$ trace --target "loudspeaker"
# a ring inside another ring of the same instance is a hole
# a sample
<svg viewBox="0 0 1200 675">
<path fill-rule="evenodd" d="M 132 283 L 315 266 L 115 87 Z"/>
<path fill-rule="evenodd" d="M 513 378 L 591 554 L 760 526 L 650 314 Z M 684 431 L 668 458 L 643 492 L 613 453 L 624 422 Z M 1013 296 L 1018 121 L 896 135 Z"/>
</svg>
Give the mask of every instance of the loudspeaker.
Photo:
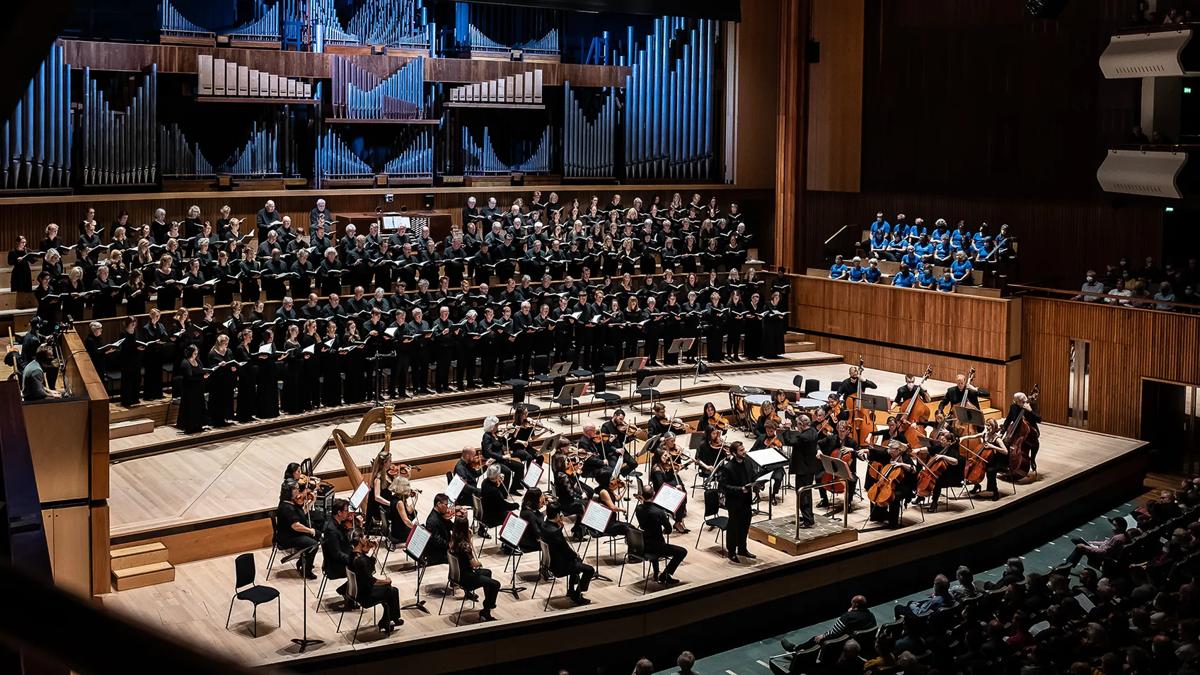
<svg viewBox="0 0 1200 675">
<path fill-rule="evenodd" d="M 431 193 L 423 194 L 423 208 L 426 210 L 432 210 L 434 206 L 435 195 Z"/>
<path fill-rule="evenodd" d="M 1066 6 L 1070 0 L 1026 0 L 1025 5 L 1026 13 L 1030 18 L 1056 19 Z"/>
</svg>

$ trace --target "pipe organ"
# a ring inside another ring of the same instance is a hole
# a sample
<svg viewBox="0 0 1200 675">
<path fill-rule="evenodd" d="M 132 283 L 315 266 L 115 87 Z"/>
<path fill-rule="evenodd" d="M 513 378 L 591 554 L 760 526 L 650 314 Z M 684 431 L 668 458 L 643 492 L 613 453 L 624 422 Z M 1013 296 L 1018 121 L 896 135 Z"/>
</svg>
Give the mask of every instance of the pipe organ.
<svg viewBox="0 0 1200 675">
<path fill-rule="evenodd" d="M 263 46 L 272 46 L 281 41 L 279 2 L 268 7 L 263 0 L 255 0 L 253 4 L 253 17 L 245 23 L 228 30 L 220 32 L 201 26 L 189 19 L 172 4 L 171 0 L 161 0 L 160 11 L 160 38 L 166 41 L 180 41 L 188 43 L 211 43 L 218 34 L 232 42 L 253 44 L 259 43 Z"/>
<path fill-rule="evenodd" d="M 269 43 L 278 43 L 281 37 L 280 24 L 279 2 L 267 8 L 262 0 L 257 0 L 254 4 L 254 18 L 246 23 L 222 34 L 231 41 L 252 43 L 256 42 Z"/>
<path fill-rule="evenodd" d="M 361 138 L 348 143 L 340 133 L 328 128 L 319 139 L 314 163 L 317 169 L 318 187 L 326 180 L 368 180 L 382 174 L 391 179 L 432 181 L 434 164 L 433 133 L 427 128 L 414 128 L 405 130 L 392 136 L 392 143 L 380 152 L 371 152 L 379 148 L 369 146 Z"/>
<path fill-rule="evenodd" d="M 268 73 L 240 65 L 235 62 L 210 55 L 200 54 L 197 58 L 198 92 L 201 96 L 235 96 L 273 98 L 312 99 L 312 85 L 297 78 L 291 78 Z"/>
<path fill-rule="evenodd" d="M 432 43 L 431 38 L 435 31 L 435 25 L 430 19 L 425 0 L 365 0 L 358 8 L 349 23 L 349 32 L 357 36 L 361 44 L 382 45 L 393 48 L 426 51 L 430 49 Z"/>
<path fill-rule="evenodd" d="M 228 174 L 238 178 L 259 178 L 297 175 L 294 142 L 294 133 L 290 116 L 285 116 L 267 123 L 254 122 L 248 140 L 215 169 L 217 174 Z"/>
<path fill-rule="evenodd" d="M 610 89 L 580 91 L 571 87 L 568 81 L 564 86 L 563 155 L 563 176 L 568 177 L 615 177 L 614 151 L 616 130 L 616 93 Z"/>
<path fill-rule="evenodd" d="M 332 103 L 333 117 L 353 119 L 424 119 L 429 106 L 426 100 L 424 75 L 425 63 L 422 57 L 414 58 L 384 79 L 367 70 L 356 66 L 351 58 L 332 56 L 330 64 L 332 87 Z"/>
<path fill-rule="evenodd" d="M 55 43 L 18 101 L 10 118 L 4 121 L 2 138 L 4 163 L 0 167 L 0 189 L 28 190 L 69 187 L 71 183 L 72 143 L 71 90 L 71 69 L 64 61 L 62 44 Z"/>
<path fill-rule="evenodd" d="M 153 64 L 147 74 L 121 82 L 130 85 L 124 88 L 114 87 L 114 93 L 128 94 L 128 104 L 119 109 L 88 68 L 84 69 L 84 94 L 81 129 L 81 145 L 82 185 L 87 186 L 125 186 L 154 184 L 157 180 L 157 66 Z"/>
<path fill-rule="evenodd" d="M 473 55 L 493 55 L 508 58 L 513 50 L 520 50 L 529 56 L 560 56 L 559 33 L 559 15 L 556 11 L 510 6 L 496 6 L 464 2 L 457 2 L 454 38 L 458 50 Z"/>
<path fill-rule="evenodd" d="M 691 20 L 674 17 L 663 17 L 655 20 L 653 29 L 636 48 L 633 27 L 628 28 L 627 43 L 631 51 L 623 58 L 633 71 L 626 79 L 624 115 L 625 168 L 627 178 L 707 179 L 711 176 L 714 157 L 714 53 L 718 46 L 718 22 L 710 20 Z"/>
<path fill-rule="evenodd" d="M 527 71 L 521 75 L 513 75 L 488 81 L 469 84 L 451 88 L 449 92 L 449 100 L 453 103 L 488 103 L 541 104 L 543 100 L 543 71 L 539 70 Z"/>
<path fill-rule="evenodd" d="M 160 11 L 160 37 L 168 40 L 173 39 L 210 41 L 214 39 L 215 33 L 192 22 L 176 9 L 170 0 L 161 0 Z"/>
<path fill-rule="evenodd" d="M 500 158 L 489 127 L 483 126 L 481 142 L 476 142 L 467 126 L 461 127 L 461 146 L 463 150 L 463 175 L 476 176 L 505 174 L 517 172 L 526 173 L 549 173 L 552 169 L 551 130 L 548 124 L 540 136 L 534 139 L 522 139 L 509 136 L 509 141 L 504 148 L 507 160 Z"/>
<path fill-rule="evenodd" d="M 211 177 L 216 173 L 211 163 L 204 157 L 197 143 L 189 142 L 186 136 L 176 123 L 159 128 L 159 149 L 160 155 L 159 164 L 162 176 L 166 178 L 190 178 Z"/>
<path fill-rule="evenodd" d="M 344 28 L 337 14 L 332 0 L 297 0 L 284 0 L 286 20 L 298 23 L 311 22 L 311 39 L 315 52 L 324 52 L 324 45 L 355 45 L 359 43 L 358 37 Z M 305 8 L 309 13 L 306 18 L 303 13 Z"/>
</svg>

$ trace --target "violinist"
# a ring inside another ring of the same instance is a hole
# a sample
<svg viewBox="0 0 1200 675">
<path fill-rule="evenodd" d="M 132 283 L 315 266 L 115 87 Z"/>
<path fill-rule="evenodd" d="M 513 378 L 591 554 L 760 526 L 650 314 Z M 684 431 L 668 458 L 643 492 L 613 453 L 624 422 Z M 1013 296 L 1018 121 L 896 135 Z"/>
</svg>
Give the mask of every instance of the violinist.
<svg viewBox="0 0 1200 675">
<path fill-rule="evenodd" d="M 747 546 L 747 538 L 752 515 L 752 492 L 755 479 L 746 460 L 746 448 L 740 441 L 734 441 L 730 446 L 731 459 L 723 464 L 718 472 L 720 489 L 724 492 L 729 518 L 726 534 L 727 557 L 732 562 L 740 562 L 739 554 L 754 560 L 757 556 L 749 552 Z"/>
<path fill-rule="evenodd" d="M 665 510 L 653 503 L 655 489 L 645 485 L 640 498 L 640 504 L 634 509 L 638 524 L 643 533 L 646 553 L 656 556 L 651 561 L 655 581 L 670 587 L 678 583 L 673 575 L 687 554 L 687 550 L 683 547 L 668 543 L 663 535 L 671 532 L 670 520 Z M 687 533 L 686 529 L 679 529 L 682 516 L 675 522 L 675 533 Z M 666 558 L 668 561 L 665 569 L 660 573 L 659 558 Z"/>
<path fill-rule="evenodd" d="M 1025 450 L 1029 458 L 1029 467 L 1033 472 L 1037 471 L 1036 458 L 1040 445 L 1039 437 L 1040 433 L 1039 424 L 1042 420 L 1035 410 L 1033 401 L 1024 392 L 1016 392 L 1013 396 L 1006 418 L 1001 426 L 1002 430 L 1008 434 L 1019 418 L 1029 425 L 1032 432 L 1026 435 Z"/>
<path fill-rule="evenodd" d="M 505 484 L 509 486 L 509 492 L 514 496 L 519 496 L 523 491 L 522 479 L 525 471 L 523 460 L 528 461 L 530 457 L 529 453 L 519 448 L 514 447 L 509 437 L 502 437 L 498 432 L 499 419 L 494 416 L 490 416 L 485 419 L 483 426 L 484 432 L 481 441 L 481 449 L 482 457 L 490 464 L 498 464 L 501 468 Z"/>
<path fill-rule="evenodd" d="M 687 456 L 683 449 L 678 447 L 678 437 L 673 433 L 667 433 L 662 437 L 661 442 L 660 449 L 677 462 L 682 462 L 683 467 L 689 464 L 695 464 L 698 471 L 709 473 L 713 470 L 713 466 L 701 461 L 697 458 L 692 458 Z"/>
<path fill-rule="evenodd" d="M 711 474 L 711 469 L 702 468 L 716 466 L 720 458 L 726 454 L 725 445 L 721 431 L 718 427 L 712 426 L 705 433 L 705 440 L 696 451 L 696 460 L 701 466 L 700 475 L 707 476 Z"/>
<path fill-rule="evenodd" d="M 330 579 L 345 579 L 354 554 L 351 542 L 351 533 L 354 527 L 355 520 L 349 508 L 349 502 L 344 499 L 337 499 L 333 501 L 331 517 L 326 520 L 322 538 L 323 568 L 326 576 Z M 348 595 L 348 583 L 344 583 L 335 590 L 343 598 L 347 609 L 357 608 L 357 601 Z"/>
<path fill-rule="evenodd" d="M 838 384 L 837 389 L 840 395 L 844 398 L 858 393 L 861 379 L 861 389 L 864 390 L 877 388 L 876 384 L 868 379 L 860 377 L 860 369 L 856 366 L 850 366 L 848 371 L 849 377 Z"/>
<path fill-rule="evenodd" d="M 578 450 L 584 454 L 583 465 L 583 475 L 599 481 L 606 480 L 611 473 L 612 465 L 608 455 L 607 444 L 602 441 L 595 424 L 584 424 L 582 435 L 577 444 Z"/>
<path fill-rule="evenodd" d="M 654 468 L 651 473 L 651 487 L 650 500 L 655 495 L 662 485 L 667 484 L 677 488 L 682 491 L 687 491 L 678 473 L 682 467 L 682 461 L 674 456 L 664 448 L 661 448 L 654 453 L 652 464 Z M 675 518 L 674 532 L 681 534 L 685 534 L 689 532 L 684 522 L 687 514 L 686 499 L 680 505 L 678 511 L 671 515 Z"/>
<path fill-rule="evenodd" d="M 722 434 L 729 428 L 729 423 L 718 413 L 714 404 L 708 401 L 704 406 L 702 415 L 698 425 L 697 430 L 701 432 L 706 432 L 711 428 L 717 428 Z"/>
<path fill-rule="evenodd" d="M 451 505 L 449 496 L 444 493 L 439 493 L 434 498 L 434 505 L 425 522 L 425 527 L 431 534 L 423 556 L 426 565 L 434 565 L 447 564 L 448 549 L 451 536 L 451 523 L 458 510 Z"/>
<path fill-rule="evenodd" d="M 478 485 L 486 467 L 490 466 L 494 462 L 489 459 L 485 460 L 479 451 L 474 448 L 466 447 L 461 450 L 461 456 L 454 469 L 454 474 L 460 477 L 465 484 L 463 491 L 458 500 L 459 504 L 471 504 L 474 497 L 480 494 Z"/>
<path fill-rule="evenodd" d="M 277 522 L 276 541 L 280 549 L 304 549 L 305 553 L 297 558 L 297 568 L 309 581 L 317 578 L 312 569 L 317 550 L 317 531 L 311 525 L 307 508 L 311 503 L 310 494 L 295 481 L 289 479 L 284 482 L 281 493 L 281 499 L 277 512 Z"/>
<path fill-rule="evenodd" d="M 792 454 L 790 460 L 790 472 L 796 476 L 796 488 L 799 492 L 800 528 L 811 528 L 815 522 L 813 514 L 812 491 L 802 488 L 813 485 L 816 477 L 821 471 L 822 466 L 818 458 L 820 451 L 818 447 L 819 435 L 808 415 L 799 415 L 796 432 L 791 435 Z"/>
<path fill-rule="evenodd" d="M 998 419 L 988 419 L 984 428 L 980 433 L 961 437 L 961 441 L 965 445 L 968 440 L 979 439 L 980 443 L 979 449 L 973 453 L 974 457 L 968 457 L 968 465 L 972 464 L 972 460 L 985 462 L 986 491 L 990 493 L 993 501 L 998 500 L 1000 495 L 997 483 L 997 476 L 1001 469 L 1008 466 L 1008 450 L 1003 438 Z M 973 488 L 971 494 L 979 494 L 981 490 L 980 486 L 977 482 Z"/>
<path fill-rule="evenodd" d="M 378 453 L 369 471 L 371 479 L 371 498 L 367 507 L 367 516 L 374 523 L 380 521 L 382 513 L 389 513 L 393 503 L 394 496 L 390 489 L 392 478 L 391 473 L 393 465 L 390 453 L 385 450 Z"/>
<path fill-rule="evenodd" d="M 604 441 L 610 464 L 610 467 L 618 462 L 623 463 L 619 473 L 624 477 L 632 474 L 637 468 L 637 462 L 625 445 L 635 432 L 636 428 L 626 422 L 626 413 L 621 409 L 616 409 L 610 420 L 604 423 L 600 430 L 601 434 L 607 437 Z"/>
<path fill-rule="evenodd" d="M 503 483 L 504 479 L 502 475 L 500 466 L 493 464 L 487 467 L 485 478 L 480 489 L 482 513 L 475 514 L 480 536 L 485 540 L 490 538 L 487 533 L 487 527 L 498 527 L 504 520 L 508 513 L 517 509 L 518 504 L 508 501 L 509 494 Z"/>
<path fill-rule="evenodd" d="M 772 448 L 778 451 L 782 449 L 783 441 L 778 432 L 784 425 L 791 425 L 788 421 L 781 422 L 767 420 L 763 427 L 763 431 L 759 434 L 755 443 L 751 450 L 753 451 L 768 448 Z M 785 478 L 785 470 L 781 467 L 772 472 L 772 485 L 771 498 L 772 504 L 779 504 L 781 500 L 778 495 Z"/>
<path fill-rule="evenodd" d="M 859 445 L 851 432 L 848 421 L 842 420 L 837 422 L 834 434 L 827 435 L 818 442 L 818 447 L 823 454 L 840 459 L 846 463 L 852 478 L 857 480 L 856 465 L 856 458 Z M 821 508 L 829 507 L 826 489 L 822 487 L 818 489 L 820 500 L 817 506 Z M 849 494 L 848 499 L 852 499 L 854 491 L 854 482 L 848 486 Z M 828 481 L 822 479 L 822 483 Z"/>
<path fill-rule="evenodd" d="M 890 528 L 899 528 L 899 516 L 904 503 L 913 494 L 912 481 L 916 476 L 916 470 L 906 452 L 902 443 L 896 440 L 889 440 L 885 449 L 874 446 L 859 452 L 859 459 L 870 461 L 866 483 L 868 489 L 886 478 L 891 482 L 893 494 L 884 504 L 872 502 L 869 519 L 873 521 L 886 520 Z"/>
<path fill-rule="evenodd" d="M 390 541 L 406 541 L 417 521 L 417 511 L 416 504 L 419 491 L 412 487 L 410 479 L 410 468 L 406 465 L 399 465 L 393 463 L 389 471 L 391 482 L 388 488 L 392 496 L 388 520 Z"/>
<path fill-rule="evenodd" d="M 647 424 L 647 431 L 650 436 L 654 436 L 664 434 L 672 430 L 672 423 L 667 415 L 665 405 L 661 403 L 654 403 L 653 412 L 653 416 Z"/>
<path fill-rule="evenodd" d="M 357 580 L 357 601 L 363 608 L 382 604 L 383 610 L 378 626 L 383 633 L 390 633 L 398 625 L 403 625 L 403 620 L 400 615 L 400 606 L 398 590 L 392 584 L 389 577 L 377 578 L 374 575 L 376 561 L 370 550 L 375 546 L 365 535 L 360 534 L 352 540 L 355 555 L 351 563 L 351 570 Z"/>
<path fill-rule="evenodd" d="M 758 436 L 762 436 L 765 432 L 765 425 L 770 422 L 778 426 L 780 419 L 775 409 L 773 401 L 768 401 L 762 404 L 759 416 L 755 422 L 754 428 L 755 432 Z"/>
<path fill-rule="evenodd" d="M 837 393 L 830 393 L 825 404 L 820 407 L 830 419 L 845 420 L 849 420 L 849 411 L 845 410 L 841 402 Z"/>
<path fill-rule="evenodd" d="M 978 409 L 980 396 L 987 394 L 969 381 L 966 375 L 959 373 L 955 379 L 955 386 L 949 388 L 937 406 L 936 413 L 942 413 L 948 406 L 952 412 L 955 407 L 966 404 Z"/>
<path fill-rule="evenodd" d="M 501 586 L 500 582 L 492 577 L 491 570 L 484 567 L 475 555 L 471 542 L 472 536 L 467 518 L 461 515 L 454 518 L 451 528 L 449 551 L 458 562 L 460 573 L 459 585 L 468 595 L 481 588 L 484 594 L 482 609 L 479 616 L 480 621 L 493 621 L 497 619 L 490 613 L 496 606 L 497 597 Z"/>
<path fill-rule="evenodd" d="M 785 418 L 790 419 L 794 421 L 798 413 L 797 409 L 791 404 L 786 393 L 782 390 L 776 390 L 772 396 L 772 400 L 775 410 L 776 415 Z"/>
<path fill-rule="evenodd" d="M 593 500 L 598 502 L 616 514 L 622 513 L 623 509 L 618 502 L 625 501 L 628 487 L 619 476 L 607 478 L 603 480 L 593 494 Z M 612 517 L 606 531 L 598 534 L 609 537 L 616 536 L 624 536 L 629 524 L 621 521 L 619 517 Z"/>
<path fill-rule="evenodd" d="M 902 408 L 919 390 L 920 394 L 920 400 L 925 403 L 930 403 L 930 397 L 927 391 L 923 388 L 915 384 L 915 376 L 911 374 L 905 374 L 905 384 L 898 388 L 896 395 L 893 402 L 897 407 Z"/>
<path fill-rule="evenodd" d="M 531 487 L 526 493 L 521 504 L 520 515 L 528 524 L 519 542 L 519 550 L 523 553 L 535 553 L 539 551 L 539 543 L 545 522 L 544 510 L 549 500 L 546 494 L 538 487 Z M 516 552 L 506 543 L 502 545 L 502 552 L 510 555 Z"/>
<path fill-rule="evenodd" d="M 579 481 L 579 461 L 568 457 L 565 453 L 564 448 L 560 445 L 559 450 L 554 454 L 551 464 L 554 484 L 554 493 L 557 504 L 563 514 L 571 516 L 576 519 L 570 535 L 577 541 L 583 540 L 583 529 L 578 521 L 584 510 L 586 497 Z M 560 443 L 570 443 L 566 438 L 560 439 Z"/>
</svg>

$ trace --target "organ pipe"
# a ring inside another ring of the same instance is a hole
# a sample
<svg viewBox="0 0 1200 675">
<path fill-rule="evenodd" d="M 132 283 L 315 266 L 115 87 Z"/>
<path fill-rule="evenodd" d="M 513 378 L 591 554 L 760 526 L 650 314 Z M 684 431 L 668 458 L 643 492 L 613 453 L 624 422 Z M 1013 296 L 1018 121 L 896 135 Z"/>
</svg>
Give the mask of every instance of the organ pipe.
<svg viewBox="0 0 1200 675">
<path fill-rule="evenodd" d="M 157 65 L 152 63 L 149 72 L 138 78 L 128 105 L 122 109 L 116 109 L 96 78 L 92 77 L 89 67 L 84 69 L 84 101 L 82 117 L 81 150 L 83 185 L 92 186 L 149 184 L 157 181 L 157 156 L 156 145 L 158 134 L 156 111 Z"/>
<path fill-rule="evenodd" d="M 593 99 L 603 99 L 603 103 L 590 116 L 585 110 L 584 102 L 569 82 L 564 82 L 563 174 L 568 177 L 614 177 L 614 150 L 616 111 L 616 97 L 610 88 L 593 91 Z"/>
<path fill-rule="evenodd" d="M 424 76 L 424 59 L 419 57 L 410 61 L 386 78 L 381 78 L 371 72 L 356 66 L 352 60 L 344 57 L 335 56 L 331 59 L 333 106 L 334 117 L 358 119 L 424 119 L 427 110 Z"/>
<path fill-rule="evenodd" d="M 533 55 L 560 55 L 558 16 L 557 12 L 533 8 L 525 8 L 509 6 L 497 7 L 458 1 L 456 5 L 455 39 L 460 49 L 474 53 L 501 53 L 506 55 L 515 48 Z"/>
<path fill-rule="evenodd" d="M 47 58 L 41 63 L 9 119 L 4 121 L 0 142 L 3 146 L 3 157 L 7 158 L 0 167 L 0 189 L 48 189 L 69 187 L 71 182 L 72 150 L 73 132 L 70 107 L 71 75 L 70 67 L 65 63 L 61 44 L 55 43 L 51 48 Z"/>
</svg>

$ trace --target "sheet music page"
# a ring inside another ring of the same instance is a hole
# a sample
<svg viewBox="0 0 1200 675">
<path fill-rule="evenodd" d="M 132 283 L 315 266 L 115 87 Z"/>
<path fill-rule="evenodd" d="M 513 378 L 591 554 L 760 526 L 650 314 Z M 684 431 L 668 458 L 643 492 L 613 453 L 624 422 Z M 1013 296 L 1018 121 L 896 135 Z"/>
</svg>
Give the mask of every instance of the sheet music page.
<svg viewBox="0 0 1200 675">
<path fill-rule="evenodd" d="M 536 487 L 540 481 L 544 470 L 542 466 L 536 462 L 530 462 L 523 478 L 522 483 L 528 488 Z"/>
<path fill-rule="evenodd" d="M 582 524 L 594 531 L 602 533 L 606 531 L 609 524 L 614 514 L 608 507 L 598 501 L 592 500 L 588 504 L 582 516 Z"/>
<path fill-rule="evenodd" d="M 747 456 L 760 466 L 764 467 L 779 464 L 786 464 L 789 460 L 773 448 L 764 448 L 762 449 L 748 452 Z"/>
<path fill-rule="evenodd" d="M 417 559 L 421 558 L 432 534 L 422 525 L 418 525 L 410 532 L 406 547 L 408 554 Z"/>
<path fill-rule="evenodd" d="M 464 480 L 459 475 L 455 474 L 447 486 L 446 493 L 450 500 L 456 504 L 458 504 L 458 500 L 466 484 Z"/>
<path fill-rule="evenodd" d="M 665 509 L 670 513 L 675 514 L 686 498 L 686 492 L 672 485 L 664 483 L 660 488 L 658 492 L 653 499 L 653 503 Z"/>
<path fill-rule="evenodd" d="M 503 523 L 498 537 L 504 542 L 515 548 L 519 547 L 519 543 L 525 531 L 529 525 L 528 521 L 510 512 Z"/>
<path fill-rule="evenodd" d="M 360 510 L 363 503 L 370 491 L 369 485 L 364 480 L 355 490 L 352 494 L 349 501 L 354 510 Z"/>
</svg>

